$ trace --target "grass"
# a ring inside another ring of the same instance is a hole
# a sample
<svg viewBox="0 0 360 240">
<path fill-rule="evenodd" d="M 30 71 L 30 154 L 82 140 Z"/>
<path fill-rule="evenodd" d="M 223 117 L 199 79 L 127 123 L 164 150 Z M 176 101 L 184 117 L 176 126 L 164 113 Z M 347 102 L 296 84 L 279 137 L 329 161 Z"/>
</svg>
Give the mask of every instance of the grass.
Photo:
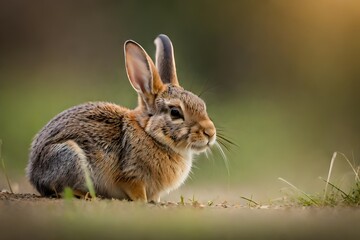
<svg viewBox="0 0 360 240">
<path fill-rule="evenodd" d="M 69 200 L 74 198 L 75 197 L 72 189 L 68 187 L 66 187 L 63 192 L 63 195 L 62 195 L 65 200 Z"/>
<path fill-rule="evenodd" d="M 252 199 L 252 195 L 251 198 L 247 198 L 242 196 L 240 197 L 248 202 L 248 206 L 251 207 L 261 206 L 260 205 L 260 204 L 256 202 Z"/>
<path fill-rule="evenodd" d="M 360 180 L 359 178 L 360 166 L 356 166 L 347 158 L 345 154 L 338 152 L 334 152 L 331 160 L 327 178 L 325 179 L 319 176 L 319 179 L 325 182 L 324 193 L 322 194 L 309 194 L 295 186 L 295 185 L 284 179 L 280 177 L 278 179 L 283 182 L 290 186 L 292 190 L 284 199 L 283 197 L 284 202 L 291 203 L 296 205 L 307 206 L 319 206 L 317 207 L 326 206 L 360 206 Z M 354 176 L 354 180 L 349 190 L 341 189 L 341 187 L 336 185 L 330 181 L 334 168 L 334 164 L 339 155 L 343 158 L 350 167 Z"/>
<path fill-rule="evenodd" d="M 78 195 L 80 196 L 77 196 L 82 198 L 82 197 L 86 200 L 96 200 L 96 193 L 95 191 L 93 182 L 90 176 L 90 174 L 88 169 L 84 164 L 82 167 L 84 174 L 85 180 L 85 184 L 89 192 L 86 193 L 85 196 Z M 70 187 L 66 187 L 63 192 L 61 196 L 66 200 L 68 200 L 72 199 L 76 197 L 76 195 L 72 189 Z"/>
<path fill-rule="evenodd" d="M 96 199 L 96 195 L 93 182 L 92 182 L 88 168 L 84 168 L 85 179 L 85 183 L 89 191 L 90 196 L 94 199 Z"/>
<path fill-rule="evenodd" d="M 5 165 L 4 159 L 1 157 L 2 155 L 1 149 L 2 147 L 2 140 L 0 139 L 0 158 L 2 165 L 3 170 L 7 183 L 9 189 L 12 194 L 13 192 L 11 185 L 10 180 L 11 179 L 9 179 Z"/>
</svg>

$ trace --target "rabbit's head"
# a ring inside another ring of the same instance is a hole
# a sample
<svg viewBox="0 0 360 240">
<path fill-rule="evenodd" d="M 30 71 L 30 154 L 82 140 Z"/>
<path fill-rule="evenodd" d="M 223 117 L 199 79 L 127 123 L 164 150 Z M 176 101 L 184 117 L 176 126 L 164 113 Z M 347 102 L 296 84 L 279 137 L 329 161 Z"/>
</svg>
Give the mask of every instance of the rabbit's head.
<svg viewBox="0 0 360 240">
<path fill-rule="evenodd" d="M 139 96 L 139 106 L 135 111 L 137 120 L 145 131 L 159 144 L 176 152 L 182 154 L 201 153 L 216 142 L 216 129 L 213 123 L 207 114 L 205 102 L 196 95 L 183 89 L 179 84 L 177 79 L 173 48 L 170 39 L 165 35 L 160 35 L 155 39 L 156 51 L 156 66 L 142 47 L 131 39 L 124 44 L 126 68 L 127 74 L 131 84 Z"/>
</svg>

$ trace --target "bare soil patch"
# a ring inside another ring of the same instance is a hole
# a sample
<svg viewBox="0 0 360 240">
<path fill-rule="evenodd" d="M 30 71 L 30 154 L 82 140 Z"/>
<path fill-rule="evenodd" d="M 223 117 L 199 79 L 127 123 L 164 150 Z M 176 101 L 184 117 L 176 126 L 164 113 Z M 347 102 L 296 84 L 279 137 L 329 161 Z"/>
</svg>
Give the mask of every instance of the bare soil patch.
<svg viewBox="0 0 360 240">
<path fill-rule="evenodd" d="M 45 198 L 35 194 L 25 193 L 16 193 L 18 194 L 6 192 L 1 192 L 0 195 L 0 200 L 13 201 L 50 201 L 54 200 L 50 198 Z"/>
</svg>

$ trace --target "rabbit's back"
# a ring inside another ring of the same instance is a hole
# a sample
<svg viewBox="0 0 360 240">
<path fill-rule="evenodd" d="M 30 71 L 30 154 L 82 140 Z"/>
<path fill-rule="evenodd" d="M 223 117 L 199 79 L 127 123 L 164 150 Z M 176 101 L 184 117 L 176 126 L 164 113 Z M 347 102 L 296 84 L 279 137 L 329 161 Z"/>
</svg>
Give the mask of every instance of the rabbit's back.
<svg viewBox="0 0 360 240">
<path fill-rule="evenodd" d="M 58 143 L 66 141 L 66 140 L 75 139 L 78 144 L 84 147 L 90 147 L 94 144 L 106 148 L 112 143 L 113 144 L 119 136 L 122 128 L 124 113 L 129 110 L 114 104 L 102 102 L 91 103 L 91 102 L 73 107 L 60 113 L 49 122 L 35 137 L 32 144 L 32 153 L 30 158 L 34 160 L 41 150 L 44 145 Z"/>
</svg>

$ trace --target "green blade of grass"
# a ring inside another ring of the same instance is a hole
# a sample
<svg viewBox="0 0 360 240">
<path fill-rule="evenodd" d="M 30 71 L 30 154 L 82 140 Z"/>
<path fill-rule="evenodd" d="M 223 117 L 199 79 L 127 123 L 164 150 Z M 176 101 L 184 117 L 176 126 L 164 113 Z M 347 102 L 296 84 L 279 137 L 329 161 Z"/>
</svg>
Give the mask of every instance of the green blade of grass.
<svg viewBox="0 0 360 240">
<path fill-rule="evenodd" d="M 317 206 L 319 206 L 319 203 L 306 193 L 300 189 L 296 187 L 296 186 L 284 179 L 280 177 L 278 179 L 281 181 L 285 182 L 287 184 L 293 188 L 297 191 L 301 193 L 305 196 L 312 202 Z"/>
<path fill-rule="evenodd" d="M 180 195 L 180 204 L 184 206 L 185 204 L 183 195 Z"/>
<path fill-rule="evenodd" d="M 63 192 L 63 198 L 66 200 L 70 200 L 74 198 L 74 194 L 71 188 L 70 187 L 66 187 Z"/>
<path fill-rule="evenodd" d="M 337 190 L 342 193 L 345 197 L 346 198 L 352 201 L 353 202 L 354 200 L 350 195 L 346 193 L 335 185 L 330 182 L 326 180 L 321 177 L 319 178 L 324 181 L 329 185 Z"/>
</svg>

